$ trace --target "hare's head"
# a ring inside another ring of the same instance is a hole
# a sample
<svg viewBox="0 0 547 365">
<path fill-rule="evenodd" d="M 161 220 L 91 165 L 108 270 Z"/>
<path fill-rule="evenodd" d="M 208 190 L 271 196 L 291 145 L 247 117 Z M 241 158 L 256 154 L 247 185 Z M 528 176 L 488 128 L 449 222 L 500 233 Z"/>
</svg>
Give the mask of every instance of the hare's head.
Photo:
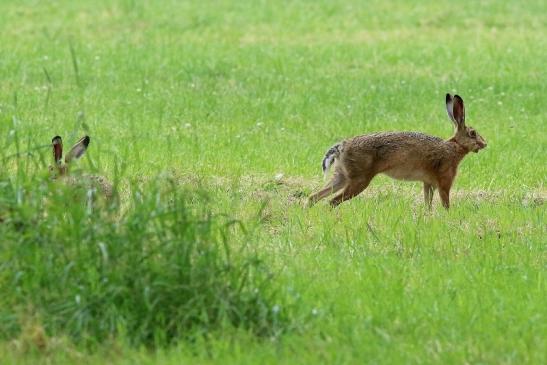
<svg viewBox="0 0 547 365">
<path fill-rule="evenodd" d="M 72 160 L 77 159 L 83 155 L 87 148 L 90 142 L 90 137 L 86 136 L 82 137 L 70 150 L 66 156 L 64 163 L 62 159 L 63 149 L 62 140 L 60 136 L 55 136 L 52 140 L 52 147 L 53 151 L 54 165 L 50 166 L 50 170 L 54 175 L 55 177 L 64 175 L 68 174 L 69 165 Z"/>
<path fill-rule="evenodd" d="M 465 111 L 463 99 L 456 94 L 453 98 L 450 94 L 446 94 L 446 106 L 449 117 L 455 125 L 456 129 L 456 132 L 452 140 L 469 151 L 472 151 L 476 153 L 487 146 L 486 142 L 478 133 L 474 128 L 465 125 Z"/>
</svg>

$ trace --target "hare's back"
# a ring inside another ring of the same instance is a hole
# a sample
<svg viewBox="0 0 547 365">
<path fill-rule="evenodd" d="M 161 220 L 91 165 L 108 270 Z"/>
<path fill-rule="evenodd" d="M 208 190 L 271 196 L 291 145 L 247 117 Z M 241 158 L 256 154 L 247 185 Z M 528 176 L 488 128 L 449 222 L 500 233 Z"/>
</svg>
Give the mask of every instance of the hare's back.
<svg viewBox="0 0 547 365">
<path fill-rule="evenodd" d="M 444 158 L 447 153 L 446 143 L 440 138 L 417 132 L 383 132 L 355 137 L 347 141 L 344 150 L 343 162 L 347 169 L 352 171 L 351 175 L 358 175 L 364 172 L 385 173 L 397 179 L 412 180 L 429 180 L 428 176 Z"/>
<path fill-rule="evenodd" d="M 424 154 L 428 155 L 433 152 L 439 149 L 444 149 L 444 141 L 440 138 L 422 133 L 418 132 L 383 132 L 379 133 L 369 134 L 355 137 L 347 141 L 346 149 L 350 150 L 368 152 L 373 152 L 376 157 L 388 157 L 393 154 L 410 154 L 419 156 Z"/>
</svg>

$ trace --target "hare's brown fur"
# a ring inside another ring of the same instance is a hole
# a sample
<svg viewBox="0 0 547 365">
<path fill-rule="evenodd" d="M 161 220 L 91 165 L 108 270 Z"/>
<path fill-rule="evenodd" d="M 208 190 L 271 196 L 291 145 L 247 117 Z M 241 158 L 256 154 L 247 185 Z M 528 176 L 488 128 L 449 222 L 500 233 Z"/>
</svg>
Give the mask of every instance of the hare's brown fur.
<svg viewBox="0 0 547 365">
<path fill-rule="evenodd" d="M 58 179 L 68 186 L 83 187 L 87 189 L 93 189 L 94 191 L 108 199 L 111 199 L 113 196 L 113 186 L 105 177 L 98 175 L 80 174 L 76 176 L 70 175 L 61 175 L 57 177 Z"/>
<path fill-rule="evenodd" d="M 66 185 L 82 186 L 89 188 L 93 188 L 108 199 L 112 198 L 113 194 L 113 189 L 112 185 L 105 177 L 98 175 L 81 174 L 74 176 L 69 173 L 69 168 L 71 161 L 80 158 L 85 152 L 90 142 L 90 136 L 83 136 L 70 150 L 66 156 L 64 165 L 62 159 L 63 151 L 62 138 L 56 135 L 52 140 L 52 147 L 53 151 L 54 165 L 49 167 L 54 179 L 62 180 Z"/>
<path fill-rule="evenodd" d="M 363 191 L 377 174 L 382 173 L 399 180 L 423 181 L 424 187 L 424 199 L 427 205 L 431 206 L 434 190 L 438 188 L 440 197 L 445 208 L 449 208 L 449 193 L 457 172 L 458 165 L 469 151 L 477 152 L 486 146 L 484 139 L 476 133 L 474 129 L 465 125 L 465 114 L 463 106 L 463 100 L 458 96 L 452 97 L 447 94 L 447 107 L 450 117 L 456 125 L 456 131 L 453 137 L 448 140 L 415 132 L 384 132 L 359 136 L 348 139 L 330 149 L 323 162 L 324 169 L 328 167 L 324 162 L 330 158 L 336 160 L 334 176 L 328 184 L 320 191 L 309 197 L 310 206 L 330 194 L 339 192 L 331 201 L 331 205 L 335 206 L 346 200 L 351 199 Z"/>
</svg>

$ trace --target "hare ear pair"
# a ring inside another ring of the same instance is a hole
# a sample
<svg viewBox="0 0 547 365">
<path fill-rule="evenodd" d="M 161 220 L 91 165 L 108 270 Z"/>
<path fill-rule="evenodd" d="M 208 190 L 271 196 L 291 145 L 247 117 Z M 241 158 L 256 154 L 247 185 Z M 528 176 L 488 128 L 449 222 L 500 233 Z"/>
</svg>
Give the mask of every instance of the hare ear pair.
<svg viewBox="0 0 547 365">
<path fill-rule="evenodd" d="M 84 136 L 71 148 L 65 158 L 65 163 L 69 163 L 73 159 L 78 159 L 83 155 L 87 148 L 90 142 L 90 136 Z M 62 140 L 60 136 L 56 136 L 52 139 L 53 153 L 54 159 L 56 164 L 59 165 L 62 163 L 62 150 L 63 152 Z"/>
<path fill-rule="evenodd" d="M 451 94 L 447 93 L 446 96 L 446 106 L 449 117 L 455 125 L 458 130 L 465 128 L 465 111 L 463 99 L 460 96 L 456 95 L 453 98 Z"/>
</svg>

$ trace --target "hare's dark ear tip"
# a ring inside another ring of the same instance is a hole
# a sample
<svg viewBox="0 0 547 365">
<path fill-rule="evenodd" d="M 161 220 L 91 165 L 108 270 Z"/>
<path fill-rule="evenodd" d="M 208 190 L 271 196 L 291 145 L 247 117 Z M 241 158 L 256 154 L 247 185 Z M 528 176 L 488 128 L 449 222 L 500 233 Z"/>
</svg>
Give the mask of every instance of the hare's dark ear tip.
<svg viewBox="0 0 547 365">
<path fill-rule="evenodd" d="M 463 100 L 459 95 L 455 95 L 454 98 L 455 99 L 459 100 L 459 101 L 463 102 Z"/>
<path fill-rule="evenodd" d="M 447 93 L 445 99 L 447 103 L 451 101 L 452 99 L 452 97 L 450 93 Z"/>
<path fill-rule="evenodd" d="M 53 137 L 52 142 L 52 144 L 57 144 L 61 142 L 61 137 L 57 135 L 58 136 Z"/>
<path fill-rule="evenodd" d="M 85 135 L 82 139 L 82 142 L 86 148 L 89 145 L 90 141 L 90 137 L 86 135 L 86 137 Z"/>
</svg>

